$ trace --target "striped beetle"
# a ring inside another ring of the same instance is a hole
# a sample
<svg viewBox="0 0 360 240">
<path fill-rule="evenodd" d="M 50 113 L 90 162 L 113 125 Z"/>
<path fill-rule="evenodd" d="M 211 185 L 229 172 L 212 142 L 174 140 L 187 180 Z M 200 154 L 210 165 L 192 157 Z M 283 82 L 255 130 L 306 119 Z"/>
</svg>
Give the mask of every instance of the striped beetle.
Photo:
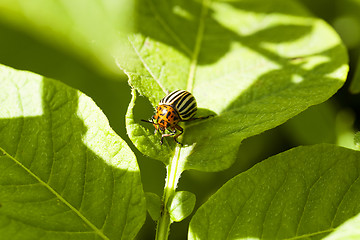
<svg viewBox="0 0 360 240">
<path fill-rule="evenodd" d="M 177 139 L 183 132 L 183 128 L 178 125 L 179 122 L 182 122 L 208 118 L 210 116 L 203 117 L 193 118 L 197 111 L 197 105 L 196 101 L 194 97 L 190 92 L 183 90 L 177 90 L 172 92 L 160 100 L 159 104 L 156 108 L 156 112 L 150 120 L 142 120 L 142 121 L 154 124 L 155 130 L 154 135 L 157 132 L 161 132 L 162 134 L 160 142 L 162 146 L 163 142 L 163 138 L 166 137 L 173 136 L 176 143 L 183 145 Z M 171 133 L 168 134 L 164 132 L 167 128 Z M 176 129 L 180 131 L 179 133 L 176 133 Z"/>
</svg>

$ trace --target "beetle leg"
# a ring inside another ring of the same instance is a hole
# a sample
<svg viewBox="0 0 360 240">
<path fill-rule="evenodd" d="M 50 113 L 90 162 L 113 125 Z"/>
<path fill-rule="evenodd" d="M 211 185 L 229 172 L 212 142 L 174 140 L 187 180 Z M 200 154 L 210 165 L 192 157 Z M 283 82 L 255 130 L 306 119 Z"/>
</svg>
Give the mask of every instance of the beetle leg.
<svg viewBox="0 0 360 240">
<path fill-rule="evenodd" d="M 163 133 L 162 136 L 162 137 L 166 137 L 173 136 L 176 134 L 176 129 L 174 129 L 176 128 L 172 129 L 171 133 L 167 134 Z"/>
<path fill-rule="evenodd" d="M 171 133 L 167 134 L 163 133 L 162 135 L 162 139 L 165 137 L 175 136 L 174 137 L 175 142 L 182 145 L 181 143 L 176 140 L 177 134 L 176 136 L 176 128 L 180 130 L 180 129 L 181 128 L 181 132 L 181 133 L 177 135 L 180 135 L 182 134 L 182 130 L 183 129 L 179 126 L 176 126 L 171 128 Z M 179 129 L 178 127 L 179 127 L 180 127 Z"/>
<path fill-rule="evenodd" d="M 150 120 L 147 120 L 141 119 L 141 121 L 149 123 L 155 123 L 151 120 L 153 119 Z"/>
<path fill-rule="evenodd" d="M 162 146 L 163 142 L 163 138 L 167 136 L 167 134 L 165 134 L 165 129 L 163 129 L 162 132 L 160 143 Z M 159 131 L 160 133 L 160 128 Z"/>
<path fill-rule="evenodd" d="M 210 117 L 213 117 L 215 115 L 208 115 L 210 116 L 199 117 L 193 118 L 186 120 L 186 122 L 191 121 L 197 120 L 206 119 Z"/>
<path fill-rule="evenodd" d="M 157 125 L 154 121 L 154 119 L 152 116 L 151 120 L 147 120 L 141 119 L 141 121 L 153 124 L 154 128 L 155 127 L 154 133 L 155 135 L 158 130 L 159 132 L 159 129 Z"/>
<path fill-rule="evenodd" d="M 162 136 L 160 141 L 160 145 L 164 144 L 163 143 L 163 136 Z"/>
<path fill-rule="evenodd" d="M 178 132 L 178 134 L 174 136 L 174 141 L 182 146 L 184 145 L 176 139 L 178 138 L 178 137 L 183 134 L 183 128 L 178 125 L 175 125 L 176 130 L 175 128 L 174 131 L 174 135 L 176 131 L 177 128 L 180 132 L 179 134 Z"/>
</svg>

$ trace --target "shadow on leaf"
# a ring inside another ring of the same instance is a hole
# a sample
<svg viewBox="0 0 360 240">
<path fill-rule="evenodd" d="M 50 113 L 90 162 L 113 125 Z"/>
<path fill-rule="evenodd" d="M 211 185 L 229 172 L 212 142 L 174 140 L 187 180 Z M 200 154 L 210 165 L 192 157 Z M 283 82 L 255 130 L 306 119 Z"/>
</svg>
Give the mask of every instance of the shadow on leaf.
<svg viewBox="0 0 360 240">
<path fill-rule="evenodd" d="M 0 167 L 2 174 L 0 178 L 0 192 L 2 204 L 0 211 L 1 236 L 11 240 L 15 235 L 20 238 L 28 238 L 37 239 L 45 235 L 50 238 L 70 238 L 76 236 L 80 238 L 126 239 L 135 237 L 145 218 L 145 202 L 135 158 L 128 147 L 110 128 L 105 117 L 90 99 L 77 91 L 57 82 L 27 73 L 8 70 L 13 79 L 2 76 L 1 83 L 6 85 L 3 91 L 11 91 L 15 96 L 8 101 L 2 101 L 2 116 L 13 115 L 14 117 L 0 119 L 0 148 L 6 154 L 1 156 Z M 39 116 L 25 116 L 37 111 L 43 111 Z M 42 99 L 40 104 L 33 99 Z M 40 88 L 33 88 L 34 84 Z"/>
</svg>

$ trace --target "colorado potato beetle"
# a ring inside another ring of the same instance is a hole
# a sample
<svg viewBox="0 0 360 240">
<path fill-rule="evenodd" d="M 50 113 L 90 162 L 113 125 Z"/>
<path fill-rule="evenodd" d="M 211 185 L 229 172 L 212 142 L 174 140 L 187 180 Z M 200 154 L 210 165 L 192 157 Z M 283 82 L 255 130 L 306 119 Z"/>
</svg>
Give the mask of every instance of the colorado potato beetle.
<svg viewBox="0 0 360 240">
<path fill-rule="evenodd" d="M 196 101 L 194 97 L 190 92 L 183 90 L 177 90 L 170 93 L 160 100 L 155 113 L 150 120 L 141 120 L 145 122 L 152 123 L 155 128 L 155 135 L 157 131 L 162 133 L 160 143 L 163 144 L 163 138 L 166 137 L 173 136 L 176 143 L 183 145 L 177 139 L 183 132 L 183 128 L 177 124 L 180 122 L 191 121 L 193 120 L 209 118 L 211 116 L 193 118 L 197 111 L 197 105 Z M 165 133 L 166 128 L 171 133 Z M 180 130 L 178 134 L 176 130 Z"/>
</svg>

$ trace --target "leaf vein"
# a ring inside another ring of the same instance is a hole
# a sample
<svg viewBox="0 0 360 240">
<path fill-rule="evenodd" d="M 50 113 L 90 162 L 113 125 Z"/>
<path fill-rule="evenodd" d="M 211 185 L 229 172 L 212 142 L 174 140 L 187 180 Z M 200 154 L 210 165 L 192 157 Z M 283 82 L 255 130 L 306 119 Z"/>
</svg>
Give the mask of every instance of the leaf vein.
<svg viewBox="0 0 360 240">
<path fill-rule="evenodd" d="M 228 237 L 232 236 L 230 235 L 234 228 L 235 228 L 235 224 L 240 217 L 241 207 L 238 213 L 237 212 L 236 215 L 235 220 L 234 220 L 228 233 L 226 239 L 231 239 Z M 251 191 L 251 192 L 250 196 L 247 197 L 245 201 L 242 205 L 242 207 L 246 205 L 249 200 L 250 200 L 254 193 L 254 191 Z M 245 173 L 243 174 L 246 176 L 248 176 L 248 180 L 252 182 L 253 186 L 256 186 L 255 182 L 251 177 L 251 176 Z M 235 214 L 235 211 L 231 208 L 233 207 L 230 207 L 233 213 L 234 212 Z"/>
<path fill-rule="evenodd" d="M 288 175 L 286 174 L 284 181 L 282 182 L 281 186 L 278 187 L 274 195 L 273 195 L 269 205 L 268 206 L 266 210 L 265 216 L 264 217 L 262 226 L 261 235 L 260 239 L 263 239 L 264 238 L 263 234 L 264 236 L 264 226 L 266 219 L 267 216 L 269 212 L 269 210 L 272 205 L 274 201 L 274 200 L 279 193 L 282 187 L 285 185 Z M 278 227 L 277 234 L 279 229 Z M 277 174 L 278 176 L 280 175 L 278 174 Z"/>
<path fill-rule="evenodd" d="M 311 192 L 314 187 L 326 173 L 332 169 L 332 167 L 336 165 L 337 163 L 337 161 L 333 164 L 327 169 L 322 173 L 321 174 L 316 181 L 313 182 L 308 192 L 306 201 L 305 202 L 297 227 L 295 234 L 295 236 L 298 236 L 298 232 L 304 215 L 305 209 L 309 200 L 309 197 Z"/>
<path fill-rule="evenodd" d="M 124 235 L 125 233 L 124 228 L 125 230 L 127 226 L 129 221 L 128 220 L 128 215 L 129 211 L 126 211 L 124 218 L 125 220 L 125 224 L 121 235 L 121 239 L 124 239 Z M 131 200 L 131 198 L 132 197 L 128 196 L 127 203 L 126 202 L 127 208 L 125 209 L 131 209 L 130 205 L 132 204 L 130 204 Z M 128 184 L 130 185 L 128 186 L 133 186 L 132 182 Z M 133 179 L 132 177 L 130 181 L 133 181 Z M 133 196 L 132 193 L 131 196 Z M 124 198 L 126 197 L 125 195 Z"/>
<path fill-rule="evenodd" d="M 84 221 L 84 223 L 90 227 L 95 233 L 103 239 L 108 240 L 108 237 L 103 234 L 105 233 L 102 232 L 92 223 L 77 209 L 73 206 L 57 192 L 48 184 L 40 178 L 38 176 L 25 166 L 18 160 L 14 157 L 12 156 L 3 149 L 0 146 L 0 150 L 2 151 L 11 159 L 22 168 L 31 176 L 35 179 L 53 194 L 64 204 L 69 208 Z"/>
<path fill-rule="evenodd" d="M 47 101 L 43 100 L 44 104 L 48 108 L 49 108 L 48 114 L 49 120 L 49 138 L 51 146 L 51 155 L 52 153 L 51 160 L 51 167 L 47 182 L 48 183 L 50 182 L 53 171 L 55 160 L 55 156 L 54 152 L 55 152 L 54 146 L 54 142 L 53 137 L 54 136 L 53 129 L 53 117 L 51 107 L 49 106 Z M 55 96 L 50 97 L 53 99 L 54 97 Z M 45 106 L 44 107 L 45 109 Z"/>
<path fill-rule="evenodd" d="M 330 227 L 334 227 L 334 222 L 338 213 L 340 206 L 344 200 L 345 196 L 346 196 L 353 185 L 359 180 L 360 176 L 358 176 L 352 183 L 348 188 L 345 193 L 344 193 L 340 202 L 338 205 L 338 206 L 335 213 L 332 221 Z"/>
<path fill-rule="evenodd" d="M 16 221 L 24 224 L 25 225 L 32 227 L 36 229 L 40 229 L 48 232 L 61 233 L 78 234 L 86 234 L 91 233 L 89 234 L 94 234 L 94 232 L 88 231 L 82 231 L 84 232 L 76 231 L 66 231 L 56 230 L 45 228 L 38 225 L 40 224 L 34 224 L 30 222 L 26 221 L 25 220 L 21 218 L 17 218 L 13 216 L 7 215 L 6 216 L 14 221 Z"/>
<path fill-rule="evenodd" d="M 20 131 L 19 129 L 20 134 L 19 135 L 19 139 L 16 147 L 14 156 L 17 156 L 18 151 L 20 147 L 20 144 L 24 130 L 25 120 L 26 119 L 22 116 L 23 117 L 18 118 L 22 120 L 21 122 Z M 21 109 L 21 113 L 24 114 L 24 110 L 21 98 L 21 95 L 19 94 L 20 90 L 16 83 L 14 81 L 14 84 L 17 90 L 16 92 L 18 93 L 19 106 Z"/>
<path fill-rule="evenodd" d="M 311 233 L 307 234 L 300 235 L 293 237 L 285 239 L 283 240 L 291 240 L 305 238 L 303 239 L 313 236 L 315 236 L 320 234 L 329 233 L 335 230 L 336 229 L 331 228 L 326 230 L 325 230 Z"/>
<path fill-rule="evenodd" d="M 202 2 L 202 6 L 200 14 L 198 30 L 196 36 L 195 42 L 194 49 L 192 53 L 191 61 L 189 69 L 189 73 L 187 83 L 187 91 L 192 92 L 194 84 L 194 80 L 197 66 L 198 62 L 198 59 L 202 43 L 205 27 L 205 19 L 207 15 L 208 8 L 211 0 L 203 0 Z"/>
<path fill-rule="evenodd" d="M 82 185 L 82 189 L 81 194 L 82 195 L 79 207 L 79 210 L 81 210 L 83 206 L 83 204 L 85 200 L 85 193 L 87 178 L 87 173 L 89 157 L 88 154 L 89 149 L 86 149 L 85 152 L 85 160 L 86 158 L 84 168 L 82 174 L 84 177 L 84 181 Z"/>
</svg>

